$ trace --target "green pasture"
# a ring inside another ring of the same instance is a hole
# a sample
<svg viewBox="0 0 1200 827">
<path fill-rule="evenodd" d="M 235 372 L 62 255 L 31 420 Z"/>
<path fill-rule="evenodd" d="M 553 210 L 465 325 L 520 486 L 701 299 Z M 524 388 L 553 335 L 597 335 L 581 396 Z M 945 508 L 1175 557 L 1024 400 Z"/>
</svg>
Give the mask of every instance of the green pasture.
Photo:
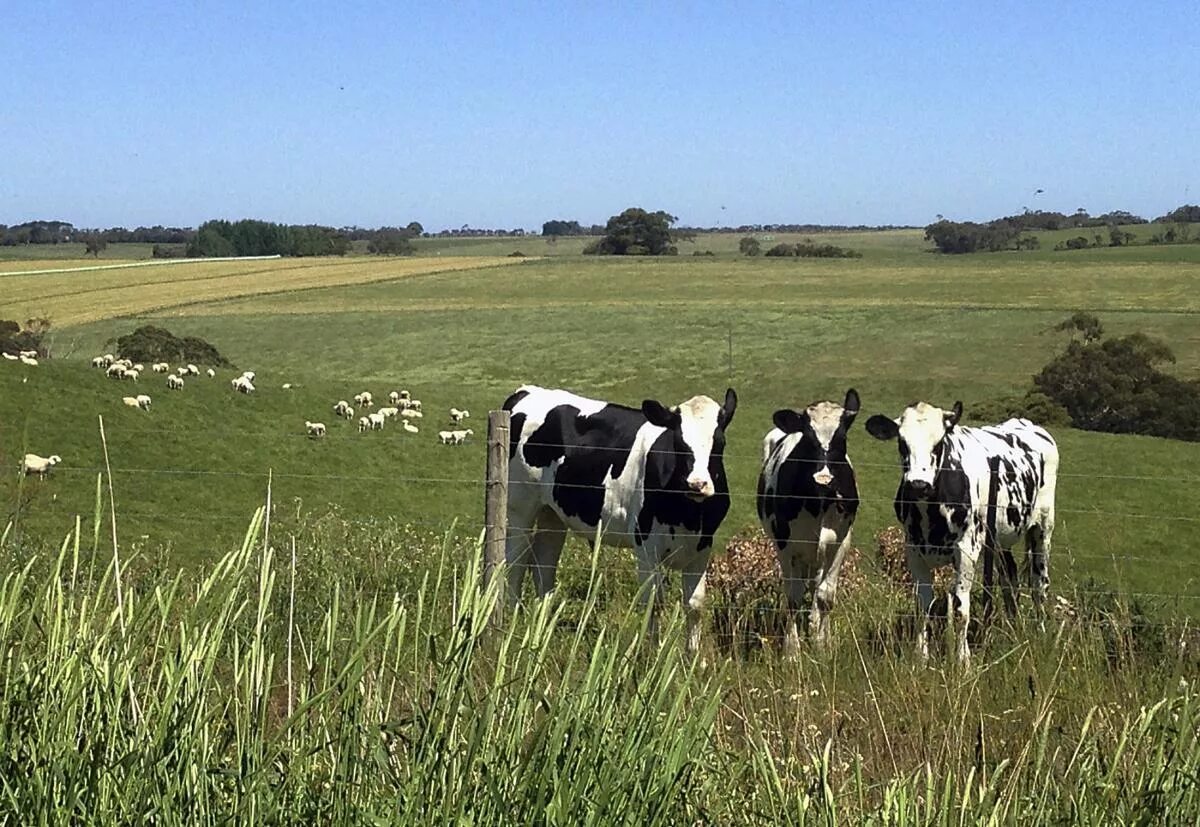
<svg viewBox="0 0 1200 827">
<path fill-rule="evenodd" d="M 920 251 L 919 232 L 846 234 L 838 243 L 865 250 L 859 260 L 600 259 L 562 254 L 505 268 L 436 272 L 387 281 L 196 303 L 152 315 L 112 318 L 53 331 L 54 358 L 35 368 L 0 364 L 0 459 L 12 469 L 25 451 L 62 454 L 64 462 L 45 483 L 4 475 L 0 501 L 27 543 L 52 535 L 75 513 L 89 514 L 98 470 L 103 466 L 97 416 L 104 416 L 122 535 L 181 564 L 214 559 L 242 532 L 247 514 L 262 500 L 270 471 L 280 530 L 293 530 L 331 510 L 349 520 L 393 519 L 425 530 L 476 533 L 481 523 L 485 414 L 521 383 L 544 384 L 633 404 L 650 395 L 674 404 L 697 392 L 718 396 L 731 384 L 742 398 L 726 451 L 735 504 L 718 540 L 754 524 L 753 494 L 761 442 L 774 408 L 841 396 L 852 384 L 864 399 L 865 413 L 895 412 L 912 399 L 971 405 L 1019 391 L 1064 342 L 1051 328 L 1073 309 L 1092 309 L 1113 333 L 1143 331 L 1171 343 L 1181 376 L 1200 374 L 1198 246 L 942 257 Z M 1200 446 L 1156 439 L 1058 430 L 1063 457 L 1053 575 L 1070 581 L 1094 577 L 1146 594 L 1187 595 L 1173 604 L 1191 614 L 1197 600 L 1194 502 Z M 230 391 L 231 370 L 189 380 L 183 392 L 169 392 L 162 376 L 147 373 L 135 387 L 106 379 L 86 365 L 114 337 L 144 322 L 212 340 L 240 369 L 256 370 L 258 393 L 246 398 Z M 861 546 L 890 521 L 896 474 L 894 447 L 870 440 L 858 424 L 850 440 L 865 503 L 856 529 Z M 366 435 L 332 416 L 331 405 L 367 388 L 378 398 L 404 387 L 425 403 L 418 436 L 393 428 Z M 435 438 L 451 405 L 472 410 L 475 441 L 462 447 L 441 446 Z M 497 244 L 544 240 L 494 239 L 445 248 L 447 252 L 499 255 Z M 150 392 L 155 405 L 146 413 L 122 407 L 121 395 Z M 331 430 L 322 442 L 304 437 L 305 419 L 324 421 Z"/>
</svg>

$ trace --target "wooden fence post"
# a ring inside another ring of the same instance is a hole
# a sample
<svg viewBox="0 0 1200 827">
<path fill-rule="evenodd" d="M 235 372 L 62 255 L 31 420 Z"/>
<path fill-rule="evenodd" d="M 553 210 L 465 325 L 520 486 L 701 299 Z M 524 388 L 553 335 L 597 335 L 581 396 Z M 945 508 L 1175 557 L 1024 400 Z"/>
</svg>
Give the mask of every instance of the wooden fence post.
<svg viewBox="0 0 1200 827">
<path fill-rule="evenodd" d="M 510 432 L 510 412 L 506 410 L 489 411 L 487 439 L 487 458 L 485 490 L 484 578 L 483 583 L 485 589 L 490 585 L 497 569 L 505 561 L 505 547 L 507 528 L 508 490 L 508 471 Z M 501 622 L 504 598 L 502 594 L 496 603 L 492 618 L 493 624 Z"/>
</svg>

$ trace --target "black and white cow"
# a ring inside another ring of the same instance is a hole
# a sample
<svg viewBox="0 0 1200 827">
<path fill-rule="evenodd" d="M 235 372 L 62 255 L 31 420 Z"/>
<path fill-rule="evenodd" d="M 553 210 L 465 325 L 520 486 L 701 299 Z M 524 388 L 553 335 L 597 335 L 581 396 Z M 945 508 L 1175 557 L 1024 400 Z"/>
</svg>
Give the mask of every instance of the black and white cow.
<svg viewBox="0 0 1200 827">
<path fill-rule="evenodd" d="M 1049 558 L 1054 522 L 1054 502 L 1059 455 L 1056 443 L 1046 430 L 1025 419 L 1010 419 L 999 425 L 975 428 L 958 425 L 963 405 L 957 401 L 950 412 L 920 401 L 907 406 L 897 420 L 877 413 L 867 421 L 867 431 L 879 440 L 897 439 L 903 473 L 893 507 L 906 533 L 908 565 L 915 584 L 918 618 L 927 618 L 932 599 L 930 566 L 953 561 L 956 573 L 954 589 L 958 626 L 958 658 L 964 661 L 970 658 L 966 632 L 970 614 L 970 592 L 979 556 L 985 554 L 985 588 L 990 594 L 992 558 L 998 555 L 1005 603 L 1010 615 L 1016 612 L 1019 583 L 1012 547 L 1024 537 L 1026 544 L 1033 601 L 1040 618 L 1049 582 Z M 927 621 L 917 636 L 921 657 L 928 654 Z"/>
<path fill-rule="evenodd" d="M 599 527 L 603 544 L 634 548 L 644 600 L 663 601 L 663 567 L 680 571 L 689 650 L 696 651 L 699 639 L 699 617 L 705 595 L 705 575 L 715 533 L 731 506 L 723 458 L 726 429 L 732 421 L 738 400 L 733 389 L 727 390 L 723 405 L 702 394 L 670 408 L 654 400 L 645 400 L 639 409 L 586 398 L 565 391 L 524 385 L 502 405 L 511 412 L 507 553 L 509 596 L 517 601 L 527 570 L 532 569 L 539 597 L 549 594 L 555 586 L 556 570 L 566 533 L 573 530 L 593 542 Z"/>
<path fill-rule="evenodd" d="M 808 628 L 818 644 L 825 644 L 828 634 L 828 614 L 834 605 L 840 569 L 851 540 L 851 531 L 859 503 L 855 476 L 847 452 L 847 434 L 861 406 L 856 390 L 849 389 L 842 404 L 829 401 L 815 402 L 802 411 L 781 408 L 772 415 L 775 426 L 763 440 L 763 464 L 757 488 L 757 512 L 764 529 L 775 544 L 788 599 L 785 651 L 793 656 L 799 653 L 797 614 L 809 601 Z"/>
</svg>

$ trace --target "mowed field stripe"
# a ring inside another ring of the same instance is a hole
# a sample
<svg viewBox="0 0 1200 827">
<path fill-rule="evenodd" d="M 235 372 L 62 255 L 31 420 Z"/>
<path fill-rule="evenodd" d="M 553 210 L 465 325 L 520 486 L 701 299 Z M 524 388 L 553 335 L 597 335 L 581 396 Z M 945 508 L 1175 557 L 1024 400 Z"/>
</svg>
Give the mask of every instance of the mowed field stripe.
<svg viewBox="0 0 1200 827">
<path fill-rule="evenodd" d="M 0 318 L 25 319 L 39 317 L 49 318 L 59 328 L 105 319 L 136 315 L 199 303 L 218 302 L 226 299 L 395 280 L 431 274 L 508 266 L 531 260 L 502 257 L 444 257 L 412 259 L 315 260 L 298 265 L 294 259 L 275 262 L 254 262 L 254 267 L 229 261 L 195 273 L 182 267 L 4 277 Z"/>
</svg>

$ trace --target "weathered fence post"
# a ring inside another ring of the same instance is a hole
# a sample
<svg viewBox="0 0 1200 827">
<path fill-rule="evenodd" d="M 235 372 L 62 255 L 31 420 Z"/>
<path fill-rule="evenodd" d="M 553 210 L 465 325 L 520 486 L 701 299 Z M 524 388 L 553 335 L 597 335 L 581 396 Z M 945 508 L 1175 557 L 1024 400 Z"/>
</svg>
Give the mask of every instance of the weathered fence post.
<svg viewBox="0 0 1200 827">
<path fill-rule="evenodd" d="M 485 589 L 490 585 L 496 571 L 505 560 L 505 546 L 507 527 L 509 443 L 510 439 L 510 412 L 505 410 L 489 411 L 487 438 L 487 458 L 485 490 L 484 578 L 483 583 Z M 503 597 L 496 602 L 491 621 L 498 625 L 502 619 Z"/>
</svg>

